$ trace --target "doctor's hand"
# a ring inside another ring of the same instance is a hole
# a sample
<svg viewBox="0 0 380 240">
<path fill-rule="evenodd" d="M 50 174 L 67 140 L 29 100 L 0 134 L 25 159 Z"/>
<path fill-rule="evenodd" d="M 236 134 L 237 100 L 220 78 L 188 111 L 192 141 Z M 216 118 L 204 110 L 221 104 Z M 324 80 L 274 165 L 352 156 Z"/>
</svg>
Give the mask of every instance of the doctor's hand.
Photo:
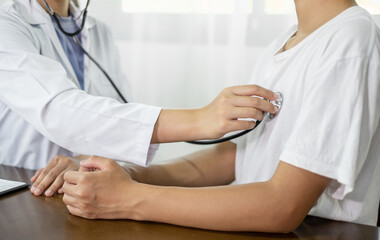
<svg viewBox="0 0 380 240">
<path fill-rule="evenodd" d="M 71 158 L 64 156 L 56 156 L 50 161 L 46 167 L 39 170 L 34 175 L 31 179 L 33 183 L 31 190 L 32 193 L 37 196 L 41 195 L 44 191 L 45 196 L 52 196 L 55 192 L 62 193 L 62 189 L 61 188 L 64 182 L 63 176 L 67 171 L 72 170 L 79 170 L 79 163 L 75 160 Z"/>
<path fill-rule="evenodd" d="M 80 171 L 69 171 L 64 176 L 65 183 L 62 188 L 64 193 L 63 200 L 71 214 L 82 217 L 92 219 L 98 218 L 105 219 L 130 218 L 129 216 L 122 213 L 131 207 L 127 205 L 134 201 L 126 196 L 134 196 L 131 193 L 137 183 L 133 181 L 126 171 L 118 164 L 114 160 L 98 157 L 92 157 L 88 159 L 80 162 L 81 167 Z"/>
<path fill-rule="evenodd" d="M 270 100 L 272 101 L 276 100 L 278 96 L 273 92 L 257 85 L 243 85 L 241 86 L 237 86 L 225 88 L 210 104 L 201 109 L 203 122 L 204 131 L 208 131 L 211 135 L 208 138 L 219 138 L 228 133 L 234 131 L 252 129 L 255 125 L 255 121 L 246 121 L 238 120 L 238 118 L 252 118 L 260 121 L 264 118 L 264 113 L 267 112 L 274 114 L 278 111 L 275 106 L 264 99 Z M 262 99 L 257 97 L 262 97 Z"/>
</svg>

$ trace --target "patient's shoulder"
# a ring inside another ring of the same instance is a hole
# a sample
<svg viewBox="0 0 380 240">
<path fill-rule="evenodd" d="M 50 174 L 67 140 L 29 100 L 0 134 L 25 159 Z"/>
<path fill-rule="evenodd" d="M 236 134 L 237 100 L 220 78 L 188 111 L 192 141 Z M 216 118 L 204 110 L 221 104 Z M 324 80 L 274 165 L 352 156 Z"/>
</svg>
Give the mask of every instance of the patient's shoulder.
<svg viewBox="0 0 380 240">
<path fill-rule="evenodd" d="M 321 32 L 321 38 L 320 47 L 323 48 L 323 55 L 334 55 L 341 58 L 347 58 L 363 56 L 363 57 L 367 56 L 371 53 L 370 49 L 373 49 L 373 45 L 379 40 L 379 29 L 369 13 L 360 7 L 354 7 L 347 10 L 330 22 L 327 25 Z"/>
</svg>

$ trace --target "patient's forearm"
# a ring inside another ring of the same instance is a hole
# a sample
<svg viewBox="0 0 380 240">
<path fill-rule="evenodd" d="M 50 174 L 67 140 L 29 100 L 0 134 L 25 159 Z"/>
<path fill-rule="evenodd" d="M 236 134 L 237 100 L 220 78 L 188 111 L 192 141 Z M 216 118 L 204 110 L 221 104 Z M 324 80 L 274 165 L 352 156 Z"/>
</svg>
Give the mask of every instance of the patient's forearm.
<svg viewBox="0 0 380 240">
<path fill-rule="evenodd" d="M 126 217 L 138 220 L 144 220 L 171 223 L 186 226 L 217 230 L 240 231 L 281 232 L 291 232 L 299 225 L 332 179 L 330 179 L 286 163 L 280 162 L 276 171 L 272 178 L 268 181 L 239 185 L 199 188 L 162 187 L 136 183 L 127 186 L 124 197 L 126 202 L 133 196 L 137 198 L 128 202 L 133 204 L 131 208 L 133 213 L 127 212 Z"/>
<path fill-rule="evenodd" d="M 230 231 L 252 231 L 275 232 L 286 232 L 288 231 L 285 219 L 289 219 L 290 215 L 287 214 L 287 208 L 293 209 L 293 206 L 287 206 L 281 202 L 273 188 L 268 182 L 243 185 L 201 188 L 191 188 L 163 187 L 148 185 L 143 186 L 139 191 L 146 197 L 139 202 L 139 207 L 135 208 L 139 214 L 136 220 L 144 220 L 169 223 L 179 225 L 206 229 Z"/>
<path fill-rule="evenodd" d="M 152 165 L 146 168 L 136 166 L 130 167 L 129 171 L 133 179 L 139 182 L 156 185 L 169 186 L 185 186 L 189 187 L 212 186 L 223 185 L 231 183 L 234 179 L 235 167 L 234 169 L 235 159 L 236 145 L 230 142 L 220 144 L 212 148 L 188 155 L 179 159 L 174 160 L 167 163 Z"/>
</svg>

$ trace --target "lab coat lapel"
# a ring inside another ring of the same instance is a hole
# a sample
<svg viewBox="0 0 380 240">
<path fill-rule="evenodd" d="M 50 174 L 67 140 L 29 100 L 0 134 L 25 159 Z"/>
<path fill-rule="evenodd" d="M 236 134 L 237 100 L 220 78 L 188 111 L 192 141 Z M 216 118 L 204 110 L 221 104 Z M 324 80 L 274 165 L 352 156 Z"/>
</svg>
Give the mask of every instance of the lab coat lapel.
<svg viewBox="0 0 380 240">
<path fill-rule="evenodd" d="M 86 21 L 85 27 L 82 32 L 82 44 L 84 49 L 92 55 L 92 52 L 90 51 L 91 45 L 91 38 L 89 37 L 91 33 L 92 28 L 94 28 L 96 23 L 94 19 L 90 17 L 88 17 Z M 84 79 L 85 79 L 84 83 L 85 85 L 84 86 L 85 90 L 89 89 L 91 79 L 87 76 L 90 70 L 90 60 L 85 54 L 84 59 Z"/>
<path fill-rule="evenodd" d="M 20 0 L 19 3 L 23 5 L 29 4 L 26 9 L 30 11 L 23 13 L 25 17 L 29 22 L 30 24 L 35 25 L 39 25 L 49 37 L 58 56 L 62 65 L 63 65 L 67 72 L 68 78 L 72 81 L 79 87 L 79 82 L 69 60 L 64 51 L 56 32 L 50 17 L 42 7 L 36 0 L 30 0 L 28 1 Z"/>
<path fill-rule="evenodd" d="M 60 59 L 65 68 L 68 73 L 68 77 L 79 87 L 80 85 L 72 66 L 67 56 L 64 51 L 60 41 L 58 37 L 52 22 L 49 23 L 44 25 L 41 27 L 45 28 L 45 32 L 47 32 Z"/>
</svg>

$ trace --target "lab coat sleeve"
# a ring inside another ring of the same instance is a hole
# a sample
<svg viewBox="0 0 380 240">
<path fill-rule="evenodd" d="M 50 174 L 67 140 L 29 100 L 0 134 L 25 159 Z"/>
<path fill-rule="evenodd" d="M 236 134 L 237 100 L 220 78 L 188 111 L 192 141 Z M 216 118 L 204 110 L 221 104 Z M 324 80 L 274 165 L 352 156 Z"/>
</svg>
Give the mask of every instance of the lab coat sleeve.
<svg viewBox="0 0 380 240">
<path fill-rule="evenodd" d="M 134 98 L 132 94 L 130 82 L 128 81 L 121 63 L 120 57 L 119 50 L 109 26 L 95 19 L 92 19 L 97 22 L 96 24 L 103 34 L 97 39 L 107 38 L 106 45 L 109 49 L 108 50 L 109 54 L 113 59 L 112 64 L 108 66 L 113 69 L 110 71 L 115 74 L 115 78 L 118 82 L 117 85 L 122 87 L 120 88 L 122 92 L 126 97 L 128 102 L 134 102 Z M 148 151 L 147 158 L 147 163 L 151 163 L 155 155 L 159 148 L 159 144 L 151 144 Z M 123 101 L 119 96 L 118 99 L 119 101 Z M 103 58 L 106 59 L 108 58 Z"/>
<path fill-rule="evenodd" d="M 122 104 L 110 98 L 91 96 L 80 90 L 68 79 L 65 70 L 58 62 L 40 55 L 36 45 L 35 37 L 29 27 L 16 17 L 0 13 L 0 99 L 15 112 L 51 141 L 71 151 L 89 155 L 96 155 L 129 162 L 145 166 L 152 133 L 161 109 L 136 103 Z"/>
</svg>

